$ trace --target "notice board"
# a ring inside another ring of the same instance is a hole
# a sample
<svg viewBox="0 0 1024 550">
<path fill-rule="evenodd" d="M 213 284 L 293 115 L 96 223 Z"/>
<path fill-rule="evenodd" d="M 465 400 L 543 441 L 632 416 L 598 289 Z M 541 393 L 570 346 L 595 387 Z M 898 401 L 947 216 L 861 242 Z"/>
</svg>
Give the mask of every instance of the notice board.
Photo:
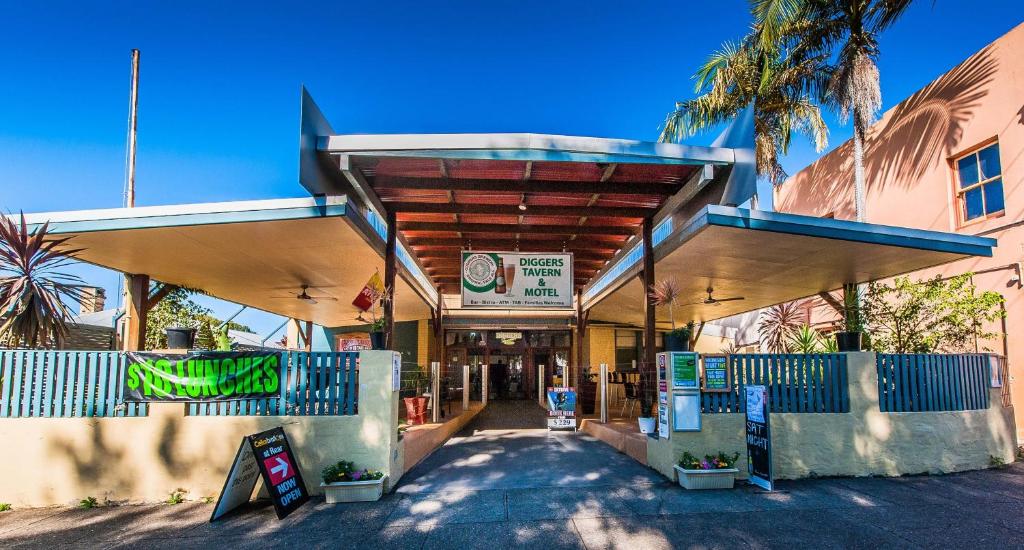
<svg viewBox="0 0 1024 550">
<path fill-rule="evenodd" d="M 773 482 L 770 423 L 768 395 L 764 385 L 751 385 L 745 387 L 745 425 L 748 469 L 749 481 L 769 491 L 773 490 Z"/>
<path fill-rule="evenodd" d="M 675 389 L 699 389 L 699 383 L 697 363 L 698 357 L 697 353 L 687 352 L 671 352 L 672 386 Z"/>
<path fill-rule="evenodd" d="M 282 519 L 309 500 L 309 495 L 300 472 L 298 462 L 291 450 L 287 437 L 282 428 L 278 427 L 266 431 L 244 437 L 241 443 L 210 520 L 212 522 L 250 500 L 257 481 L 262 478 L 273 503 L 278 519 Z"/>
<path fill-rule="evenodd" d="M 703 391 L 709 393 L 727 393 L 731 391 L 731 380 L 728 355 L 712 354 L 702 356 L 702 365 L 703 367 L 701 372 Z"/>
</svg>

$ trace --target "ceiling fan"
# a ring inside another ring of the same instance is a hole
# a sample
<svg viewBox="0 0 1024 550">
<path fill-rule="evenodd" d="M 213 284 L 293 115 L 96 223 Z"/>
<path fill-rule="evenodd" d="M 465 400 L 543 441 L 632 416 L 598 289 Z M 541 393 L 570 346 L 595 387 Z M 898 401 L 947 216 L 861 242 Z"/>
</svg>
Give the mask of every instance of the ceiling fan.
<svg viewBox="0 0 1024 550">
<path fill-rule="evenodd" d="M 723 302 L 742 300 L 746 297 L 739 296 L 735 297 L 719 298 L 713 297 L 713 288 L 709 286 L 706 291 L 707 293 L 707 298 L 700 301 L 691 303 L 690 305 L 695 305 L 699 304 L 708 305 L 717 305 Z"/>
<path fill-rule="evenodd" d="M 300 288 L 300 292 L 297 294 L 290 294 L 287 298 L 294 298 L 312 304 L 316 304 L 320 301 L 336 301 L 337 299 L 333 297 L 325 295 L 323 296 L 312 296 L 308 294 L 309 285 L 303 284 Z"/>
</svg>

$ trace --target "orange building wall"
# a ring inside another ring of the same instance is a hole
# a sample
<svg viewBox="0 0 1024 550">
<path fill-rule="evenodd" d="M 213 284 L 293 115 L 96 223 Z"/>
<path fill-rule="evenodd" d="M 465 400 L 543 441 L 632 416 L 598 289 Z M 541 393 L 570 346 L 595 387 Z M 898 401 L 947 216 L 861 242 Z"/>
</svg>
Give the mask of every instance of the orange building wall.
<svg viewBox="0 0 1024 550">
<path fill-rule="evenodd" d="M 1018 283 L 1011 282 L 1017 263 L 1024 261 L 1024 23 L 888 111 L 868 132 L 865 149 L 866 199 L 866 222 L 985 236 L 999 240 L 993 257 L 969 259 L 913 274 L 914 279 L 992 270 L 974 277 L 979 289 L 999 291 L 1006 298 L 1008 338 L 1006 342 L 1011 379 L 1011 391 L 1017 403 L 1024 399 L 1024 291 Z M 854 220 L 852 142 L 847 142 L 795 175 L 776 190 L 775 203 L 777 211 Z M 958 222 L 958 206 L 954 200 L 955 178 L 951 159 L 984 143 L 998 139 L 1004 189 L 1005 211 L 1004 215 L 965 225 Z M 1018 407 L 1018 439 L 1024 439 L 1024 407 Z M 988 343 L 995 352 L 1002 353 L 1003 341 Z"/>
</svg>

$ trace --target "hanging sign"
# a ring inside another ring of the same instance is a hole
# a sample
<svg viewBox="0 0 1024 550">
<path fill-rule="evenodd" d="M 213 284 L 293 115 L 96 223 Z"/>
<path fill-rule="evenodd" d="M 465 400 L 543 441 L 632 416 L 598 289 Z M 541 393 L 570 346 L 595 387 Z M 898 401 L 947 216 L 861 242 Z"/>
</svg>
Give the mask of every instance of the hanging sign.
<svg viewBox="0 0 1024 550">
<path fill-rule="evenodd" d="M 698 354 L 691 352 L 671 352 L 672 385 L 674 389 L 699 389 L 699 383 L 697 363 L 698 359 Z"/>
<path fill-rule="evenodd" d="M 278 519 L 282 519 L 309 500 L 309 495 L 299 470 L 298 462 L 292 452 L 287 437 L 282 428 L 277 428 L 244 437 L 210 519 L 211 523 L 250 500 L 257 481 L 261 477 L 272 500 Z"/>
<path fill-rule="evenodd" d="M 701 374 L 703 391 L 709 393 L 727 393 L 731 391 L 731 380 L 728 365 L 728 355 L 702 355 L 702 369 Z"/>
<path fill-rule="evenodd" d="M 185 354 L 169 354 L 145 352 L 125 352 L 128 364 L 123 381 L 125 402 L 171 401 L 196 402 L 276 397 L 280 396 L 280 384 L 283 379 L 283 366 L 280 352 L 208 352 L 204 351 Z"/>
<path fill-rule="evenodd" d="M 750 482 L 769 491 L 773 490 L 773 479 L 771 449 L 771 439 L 769 419 L 769 405 L 766 387 L 762 385 L 745 386 L 745 415 L 748 473 Z"/>
<path fill-rule="evenodd" d="M 569 309 L 573 307 L 573 257 L 571 253 L 481 252 L 463 250 L 461 274 L 462 308 L 548 308 Z"/>
<path fill-rule="evenodd" d="M 548 428 L 576 428 L 576 392 L 574 388 L 566 387 L 548 387 L 546 392 L 548 409 Z"/>
</svg>

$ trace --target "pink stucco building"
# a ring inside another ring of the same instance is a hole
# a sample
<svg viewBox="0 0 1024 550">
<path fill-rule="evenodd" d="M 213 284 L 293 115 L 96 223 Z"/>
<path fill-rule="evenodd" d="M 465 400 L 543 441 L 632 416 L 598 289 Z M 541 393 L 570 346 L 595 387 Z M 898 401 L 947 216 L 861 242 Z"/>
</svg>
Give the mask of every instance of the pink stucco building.
<svg viewBox="0 0 1024 550">
<path fill-rule="evenodd" d="M 1024 296 L 1021 281 L 1024 252 L 1024 56 L 1024 23 L 975 54 L 888 111 L 869 130 L 865 148 L 866 222 L 984 236 L 999 240 L 992 258 L 974 258 L 911 274 L 913 279 L 972 272 L 978 289 L 999 291 L 1006 299 L 1006 338 L 986 344 L 992 351 L 1006 354 L 1010 372 L 1010 388 L 1017 403 L 1024 397 Z M 775 191 L 775 206 L 778 211 L 846 219 L 854 219 L 852 142 L 847 142 L 795 175 Z M 1024 408 L 1017 409 L 1018 439 L 1024 438 Z"/>
</svg>

